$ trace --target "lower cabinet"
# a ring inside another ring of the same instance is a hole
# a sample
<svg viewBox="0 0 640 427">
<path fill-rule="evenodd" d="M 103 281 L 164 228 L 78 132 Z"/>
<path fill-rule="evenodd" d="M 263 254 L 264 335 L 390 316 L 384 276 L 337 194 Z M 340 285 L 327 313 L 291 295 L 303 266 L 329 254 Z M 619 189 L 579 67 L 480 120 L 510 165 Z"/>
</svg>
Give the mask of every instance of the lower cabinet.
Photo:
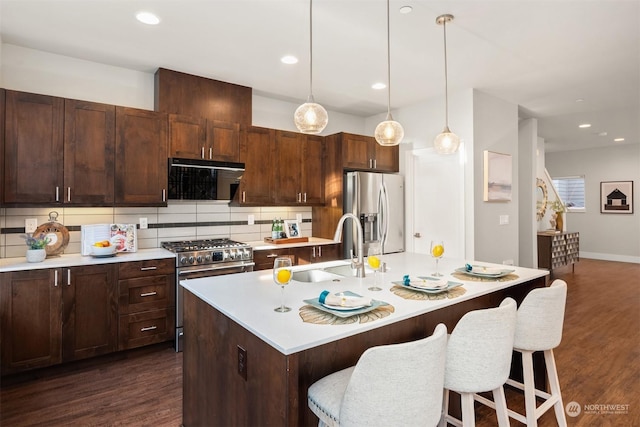
<svg viewBox="0 0 640 427">
<path fill-rule="evenodd" d="M 254 255 L 255 270 L 273 269 L 274 260 L 278 257 L 288 257 L 292 259 L 292 265 L 301 265 L 319 262 L 323 262 L 341 259 L 340 243 L 335 244 L 318 245 L 268 249 L 269 250 L 254 250 L 253 257 Z"/>
<path fill-rule="evenodd" d="M 87 358 L 173 339 L 175 328 L 175 259 L 164 259 L 0 273 L 0 374 L 5 375 Z"/>
<path fill-rule="evenodd" d="M 1 375 L 57 364 L 65 361 L 77 360 L 115 351 L 117 347 L 117 327 L 118 313 L 116 283 L 114 278 L 115 264 L 1 273 L 0 278 L 0 328 L 2 340 L 2 360 L 0 366 Z"/>
<path fill-rule="evenodd" d="M 118 348 L 122 350 L 129 349 L 173 339 L 175 334 L 175 259 L 158 259 L 123 263 L 119 264 L 118 280 L 120 316 L 119 321 L 119 343 Z"/>
</svg>

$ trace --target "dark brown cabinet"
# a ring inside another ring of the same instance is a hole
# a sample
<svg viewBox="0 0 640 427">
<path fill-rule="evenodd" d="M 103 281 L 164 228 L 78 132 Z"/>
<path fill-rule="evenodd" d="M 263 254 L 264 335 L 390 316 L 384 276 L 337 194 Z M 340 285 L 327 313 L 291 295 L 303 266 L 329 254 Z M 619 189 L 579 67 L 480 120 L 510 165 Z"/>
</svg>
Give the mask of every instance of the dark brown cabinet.
<svg viewBox="0 0 640 427">
<path fill-rule="evenodd" d="M 123 350 L 166 341 L 173 339 L 175 332 L 175 259 L 158 259 L 154 260 L 137 261 L 119 264 L 119 271 L 118 278 L 120 315 L 119 322 L 119 349 Z"/>
<path fill-rule="evenodd" d="M 572 265 L 573 269 L 575 267 L 575 263 L 579 261 L 579 232 L 548 233 L 542 232 L 537 234 L 538 254 L 538 268 L 544 268 L 553 271 L 553 269 L 566 265 Z"/>
<path fill-rule="evenodd" d="M 0 295 L 2 343 L 2 375 L 90 357 L 114 351 L 117 347 L 117 296 L 114 275 L 115 265 L 109 264 L 91 266 L 11 272 L 0 275 Z"/>
<path fill-rule="evenodd" d="M 6 93 L 4 89 L 0 89 L 0 168 L 4 168 L 4 151 L 5 129 L 5 103 Z M 4 173 L 0 172 L 0 206 L 2 206 L 4 199 Z"/>
<path fill-rule="evenodd" d="M 241 129 L 240 161 L 245 164 L 245 171 L 240 182 L 239 189 L 237 193 L 238 203 L 242 205 L 251 205 L 268 206 L 274 204 L 274 197 L 273 193 L 274 189 L 274 149 L 275 131 L 271 129 L 249 126 Z"/>
<path fill-rule="evenodd" d="M 66 204 L 89 206 L 111 206 L 114 202 L 115 144 L 115 106 L 84 101 L 65 99 L 64 129 L 64 176 L 63 193 L 60 197 L 61 201 Z"/>
<path fill-rule="evenodd" d="M 322 137 L 311 136 L 293 132 L 281 131 L 276 131 L 275 142 L 275 153 L 277 158 L 276 167 L 274 171 L 276 184 L 275 189 L 275 203 L 285 205 L 305 205 L 324 204 L 324 182 L 322 177 L 324 156 L 324 142 Z"/>
<path fill-rule="evenodd" d="M 384 147 L 379 145 L 373 137 L 344 133 L 340 134 L 342 148 L 343 166 L 346 169 L 363 170 L 368 170 L 380 172 L 399 172 L 399 147 Z"/>
<path fill-rule="evenodd" d="M 169 157 L 211 160 L 233 162 L 239 162 L 240 156 L 240 130 L 238 124 L 200 118 L 196 118 L 174 114 L 169 114 Z"/>
<path fill-rule="evenodd" d="M 2 339 L 1 352 L 1 374 L 5 374 L 53 365 L 62 362 L 62 286 L 55 282 L 55 275 L 59 274 L 59 270 L 42 269 L 19 272 L 0 273 L 0 331 Z"/>
<path fill-rule="evenodd" d="M 286 257 L 291 258 L 293 265 L 299 265 L 336 260 L 341 259 L 340 252 L 340 243 L 334 244 L 302 246 L 282 248 L 277 248 L 261 250 L 254 250 L 254 269 L 259 270 L 272 269 L 275 259 L 279 257 Z"/>
<path fill-rule="evenodd" d="M 63 185 L 63 143 L 64 99 L 56 97 L 7 90 L 5 104 L 5 143 L 3 176 L 4 174 L 4 203 L 9 204 L 50 204 L 59 202 Z"/>
<path fill-rule="evenodd" d="M 168 143 L 167 132 L 168 122 L 165 114 L 151 111 L 122 107 L 116 107 L 116 144 L 115 205 L 120 206 L 167 206 L 166 189 L 168 178 L 168 165 L 167 161 Z"/>
<path fill-rule="evenodd" d="M 61 269 L 62 276 L 59 280 L 59 284 L 62 288 L 62 297 L 63 307 L 62 324 L 63 361 L 72 361 L 109 353 L 117 349 L 118 306 L 117 285 L 115 278 L 115 264 L 110 264 L 97 265 L 66 268 Z"/>
</svg>

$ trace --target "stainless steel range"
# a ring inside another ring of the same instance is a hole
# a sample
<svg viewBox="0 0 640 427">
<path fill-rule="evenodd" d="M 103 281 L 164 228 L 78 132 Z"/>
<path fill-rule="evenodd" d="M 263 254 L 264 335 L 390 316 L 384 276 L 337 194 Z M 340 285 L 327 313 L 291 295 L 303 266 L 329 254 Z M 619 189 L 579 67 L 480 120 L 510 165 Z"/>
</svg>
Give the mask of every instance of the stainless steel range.
<svg viewBox="0 0 640 427">
<path fill-rule="evenodd" d="M 250 245 L 224 238 L 226 239 L 213 239 L 170 242 L 163 242 L 162 247 L 176 254 L 176 324 L 175 345 L 176 351 L 182 351 L 183 325 L 183 289 L 178 282 L 182 280 L 253 271 L 254 264 L 253 259 L 253 251 Z"/>
</svg>

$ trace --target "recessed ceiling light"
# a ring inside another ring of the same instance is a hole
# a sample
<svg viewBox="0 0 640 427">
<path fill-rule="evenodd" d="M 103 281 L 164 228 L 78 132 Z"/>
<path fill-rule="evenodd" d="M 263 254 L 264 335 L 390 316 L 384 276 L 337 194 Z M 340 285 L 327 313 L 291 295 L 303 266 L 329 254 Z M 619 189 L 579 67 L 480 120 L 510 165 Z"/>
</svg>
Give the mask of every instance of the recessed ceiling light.
<svg viewBox="0 0 640 427">
<path fill-rule="evenodd" d="M 591 127 L 591 124 L 587 123 L 582 123 L 584 124 L 580 124 L 579 127 L 580 128 L 587 128 Z"/>
<path fill-rule="evenodd" d="M 150 12 L 144 12 L 144 11 L 136 14 L 136 16 L 137 20 L 143 23 L 150 25 L 157 25 L 160 21 L 160 19 L 154 14 Z"/>
<path fill-rule="evenodd" d="M 615 137 L 614 142 L 621 142 L 625 140 L 625 138 L 616 138 Z"/>
<path fill-rule="evenodd" d="M 282 63 L 292 65 L 290 64 L 295 64 L 298 62 L 298 58 L 294 56 L 290 55 L 285 55 L 287 56 L 282 57 L 281 60 Z"/>
<path fill-rule="evenodd" d="M 584 100 L 583 98 L 579 98 L 575 100 L 576 103 L 580 103 L 585 101 Z"/>
<path fill-rule="evenodd" d="M 606 132 L 599 132 L 601 133 L 597 133 L 597 135 L 603 137 L 603 136 L 607 136 L 609 134 Z"/>
<path fill-rule="evenodd" d="M 402 14 L 407 14 L 412 12 L 412 7 L 410 6 L 402 6 L 401 8 L 400 6 L 399 12 Z"/>
<path fill-rule="evenodd" d="M 386 84 L 381 82 L 377 82 L 379 83 L 374 83 L 371 87 L 373 88 L 371 89 L 380 90 L 386 88 Z"/>
</svg>

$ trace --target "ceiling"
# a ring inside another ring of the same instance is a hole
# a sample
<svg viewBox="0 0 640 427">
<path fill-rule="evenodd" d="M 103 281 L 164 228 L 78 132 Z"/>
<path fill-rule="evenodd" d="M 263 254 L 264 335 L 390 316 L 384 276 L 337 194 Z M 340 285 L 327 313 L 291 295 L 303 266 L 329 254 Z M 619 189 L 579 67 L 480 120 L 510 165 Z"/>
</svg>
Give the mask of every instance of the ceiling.
<svg viewBox="0 0 640 427">
<path fill-rule="evenodd" d="M 427 99 L 444 99 L 443 28 L 434 22 L 439 14 L 450 13 L 456 17 L 447 27 L 449 93 L 471 87 L 519 105 L 521 117 L 537 117 L 540 136 L 546 139 L 546 152 L 640 143 L 640 0 L 475 0 L 461 1 L 391 0 L 390 11 L 391 69 L 391 109 L 413 105 Z M 309 1 L 299 0 L 0 0 L 1 42 L 151 73 L 161 67 L 252 87 L 255 93 L 300 103 L 309 95 Z M 327 109 L 366 117 L 387 111 L 387 90 L 371 90 L 372 83 L 387 81 L 386 42 L 386 2 L 382 0 L 316 0 L 313 4 L 313 95 Z M 156 13 L 162 21 L 158 26 L 147 26 L 136 21 L 134 14 L 142 9 Z M 301 58 L 297 65 L 283 65 L 279 59 L 287 53 Z M 400 14 L 400 6 L 412 6 L 412 13 Z M 591 129 L 578 129 L 578 123 L 592 123 Z M 449 120 L 454 131 L 455 116 Z M 612 142 L 620 136 L 625 142 Z"/>
</svg>

